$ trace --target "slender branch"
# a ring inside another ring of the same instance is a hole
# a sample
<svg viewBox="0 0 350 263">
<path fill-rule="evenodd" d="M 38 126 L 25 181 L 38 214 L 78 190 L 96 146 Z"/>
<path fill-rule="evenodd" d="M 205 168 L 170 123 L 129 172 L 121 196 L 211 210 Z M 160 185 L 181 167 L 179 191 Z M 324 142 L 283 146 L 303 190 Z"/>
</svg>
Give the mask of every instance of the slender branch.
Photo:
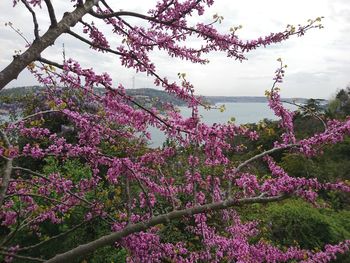
<svg viewBox="0 0 350 263">
<path fill-rule="evenodd" d="M 51 202 L 52 203 L 57 203 L 67 206 L 69 205 L 65 203 L 56 199 L 55 199 L 45 196 L 37 194 L 27 193 L 16 193 L 14 194 L 8 195 L 3 199 L 7 199 L 15 196 L 25 196 L 41 198 Z"/>
<path fill-rule="evenodd" d="M 30 43 L 28 39 L 26 37 L 20 30 L 15 28 L 12 23 L 7 23 L 8 26 L 23 39 L 27 45 L 30 45 Z"/>
<path fill-rule="evenodd" d="M 170 124 L 159 116 L 153 112 L 149 109 L 143 106 L 135 100 L 131 97 L 133 96 L 128 96 L 124 94 L 119 91 L 114 89 L 110 86 L 104 85 L 105 89 L 120 96 L 128 101 L 146 112 L 152 116 L 156 119 L 161 123 L 165 125 L 165 126 L 170 129 L 175 127 L 174 126 Z M 166 85 L 167 85 L 162 78 L 153 71 L 150 73 L 154 76 Z M 183 132 L 189 134 L 194 134 L 193 132 L 189 131 L 176 127 L 176 131 Z M 89 93 L 94 95 L 95 96 L 100 98 L 99 96 L 88 91 Z M 87 44 L 93 43 L 88 40 L 85 40 L 89 43 Z M 77 34 L 70 31 L 69 34 L 74 33 L 72 34 Z M 109 52 L 108 49 L 100 48 L 103 49 Z M 73 83 L 71 80 L 67 79 L 69 82 Z M 142 64 L 143 63 L 136 59 L 138 62 Z M 51 71 L 53 73 L 58 75 L 60 75 L 56 73 Z M 111 52 L 115 54 L 117 53 Z M 81 37 L 78 35 L 77 35 L 77 36 Z M 72 71 L 72 72 L 76 73 L 73 71 Z"/>
<path fill-rule="evenodd" d="M 281 150 L 283 150 L 297 146 L 299 145 L 297 144 L 289 144 L 282 147 L 274 148 L 267 150 L 259 154 L 258 154 L 247 160 L 242 163 L 235 168 L 235 173 L 239 172 L 242 168 L 246 166 L 252 162 L 265 156 L 274 152 Z"/>
<path fill-rule="evenodd" d="M 29 115 L 28 115 L 17 121 L 10 123 L 13 125 L 15 125 L 21 122 L 38 116 L 43 114 L 54 113 L 63 112 L 59 110 L 45 110 L 47 111 L 42 111 Z"/>
<path fill-rule="evenodd" d="M 49 60 L 41 57 L 40 56 L 37 60 L 37 61 L 47 64 L 51 65 L 58 68 L 63 69 L 63 65 Z"/>
<path fill-rule="evenodd" d="M 149 16 L 134 12 L 128 11 L 119 11 L 106 14 L 101 14 L 94 12 L 96 11 L 91 10 L 89 13 L 93 16 L 100 19 L 103 19 L 115 17 L 128 16 L 139 18 L 141 19 L 150 21 L 162 24 L 167 24 L 167 22 L 159 20 L 153 17 Z"/>
<path fill-rule="evenodd" d="M 292 105 L 297 106 L 297 107 L 302 109 L 309 113 L 314 117 L 319 120 L 322 124 L 324 128 L 324 130 L 327 130 L 327 125 L 321 117 L 322 116 L 320 116 L 314 112 L 313 112 L 306 106 L 304 106 L 300 104 L 296 103 L 283 100 L 281 100 L 281 102 Z"/>
<path fill-rule="evenodd" d="M 101 14 L 94 12 L 96 11 L 91 10 L 89 13 L 93 16 L 97 18 L 104 19 L 108 18 L 117 17 L 127 16 L 139 18 L 145 20 L 151 21 L 157 23 L 167 25 L 171 25 L 178 19 L 174 19 L 167 21 L 160 20 L 154 17 L 149 16 L 134 12 L 128 11 L 119 11 L 106 14 Z M 191 29 L 186 27 L 181 27 L 181 28 L 186 29 Z"/>
<path fill-rule="evenodd" d="M 127 165 L 124 163 L 123 163 L 124 165 L 127 169 L 128 170 L 134 175 L 134 177 L 136 180 L 144 195 L 146 199 L 146 201 L 151 217 L 153 217 L 153 212 L 150 200 L 149 199 L 148 193 L 143 186 L 140 180 L 133 169 L 132 169 Z"/>
<path fill-rule="evenodd" d="M 124 56 L 125 54 L 112 49 L 103 47 L 95 44 L 89 40 L 70 30 L 66 32 L 67 33 L 81 41 L 85 43 L 90 45 L 92 47 L 97 48 L 104 51 L 112 53 L 117 55 Z"/>
<path fill-rule="evenodd" d="M 50 0 L 45 0 L 45 3 L 47 7 L 51 23 L 52 28 L 53 27 L 57 25 L 57 20 L 56 18 L 54 9 Z"/>
<path fill-rule="evenodd" d="M 174 2 L 174 0 L 170 0 L 172 1 L 168 1 L 170 2 L 165 6 L 164 7 L 161 11 L 160 9 L 159 12 L 154 16 L 156 17 L 160 16 L 163 12 L 169 8 Z"/>
<path fill-rule="evenodd" d="M 171 129 L 172 128 L 174 128 L 173 125 L 170 124 L 157 115 L 155 114 L 150 110 L 143 106 L 139 103 L 133 99 L 132 98 L 131 96 L 127 96 L 122 94 L 119 92 L 118 91 L 118 95 L 122 96 L 135 105 L 141 109 L 145 111 L 155 118 L 160 122 L 166 126 L 167 127 Z M 194 134 L 193 132 L 187 131 L 183 129 L 176 127 L 176 130 L 182 132 L 189 134 Z"/>
<path fill-rule="evenodd" d="M 36 172 L 26 168 L 15 166 L 12 168 L 15 170 L 19 170 L 24 171 L 37 176 L 47 181 L 50 181 L 47 177 L 46 175 Z"/>
<path fill-rule="evenodd" d="M 299 146 L 296 144 L 289 144 L 282 147 L 274 148 L 267 150 L 261 153 L 254 156 L 240 164 L 234 169 L 234 174 L 236 174 L 243 168 L 252 162 L 257 160 L 267 155 L 280 150 L 283 150 L 297 146 Z M 228 181 L 227 190 L 227 197 L 230 198 L 231 198 L 232 194 L 231 188 L 232 190 L 232 181 L 230 180 Z"/>
<path fill-rule="evenodd" d="M 34 217 L 30 217 L 34 214 L 32 212 L 30 216 L 27 215 L 25 219 L 23 220 L 22 220 L 21 224 L 18 228 L 17 232 L 19 232 L 23 229 L 30 225 L 32 223 L 38 218 Z"/>
<path fill-rule="evenodd" d="M 34 31 L 35 39 L 38 40 L 40 38 L 39 33 L 39 26 L 37 21 L 36 14 L 32 8 L 28 3 L 26 0 L 21 0 L 21 1 L 26 7 L 31 14 L 32 16 L 34 27 Z"/>
<path fill-rule="evenodd" d="M 40 242 L 34 245 L 21 248 L 18 249 L 18 251 L 22 251 L 31 250 L 36 248 L 50 241 L 57 239 L 66 235 L 72 232 L 83 225 L 87 223 L 85 221 L 81 223 L 66 231 L 57 235 L 53 236 L 46 240 Z"/>
<path fill-rule="evenodd" d="M 26 261 L 26 262 L 28 261 L 45 262 L 45 260 L 44 259 L 36 258 L 25 256 L 18 255 L 16 254 L 3 251 L 0 251 L 0 254 L 10 257 L 16 258 L 18 259 L 22 259 Z"/>
<path fill-rule="evenodd" d="M 266 203 L 279 201 L 288 198 L 287 194 L 278 196 L 268 197 L 257 197 L 238 199 L 229 199 L 227 200 L 194 207 L 170 212 L 166 214 L 156 216 L 146 221 L 126 226 L 123 230 L 103 236 L 91 242 L 79 246 L 62 254 L 57 255 L 46 262 L 50 263 L 69 262 L 83 255 L 86 255 L 101 247 L 114 244 L 114 243 L 131 234 L 146 230 L 149 228 L 158 224 L 164 224 L 173 220 L 181 218 L 185 216 L 192 216 L 196 214 L 203 213 L 225 209 L 235 206 L 239 206 L 256 203 Z"/>
</svg>

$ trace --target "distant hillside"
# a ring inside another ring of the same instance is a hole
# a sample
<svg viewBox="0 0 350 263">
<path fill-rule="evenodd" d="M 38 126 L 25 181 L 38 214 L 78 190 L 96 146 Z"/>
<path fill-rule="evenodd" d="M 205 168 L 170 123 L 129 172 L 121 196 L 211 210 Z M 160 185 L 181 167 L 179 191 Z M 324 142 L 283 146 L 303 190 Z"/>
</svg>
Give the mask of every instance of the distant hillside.
<svg viewBox="0 0 350 263">
<path fill-rule="evenodd" d="M 175 105 L 180 106 L 185 105 L 184 101 L 181 100 L 175 97 L 175 96 L 164 91 L 154 89 L 146 88 L 142 88 L 138 89 L 126 89 L 126 94 L 135 97 L 137 100 L 150 103 L 155 104 L 155 106 L 159 103 L 171 103 Z"/>
<path fill-rule="evenodd" d="M 206 96 L 204 97 L 209 103 L 213 104 L 220 103 L 266 103 L 268 102 L 267 97 L 259 96 Z M 282 98 L 282 100 L 288 102 L 292 102 L 300 104 L 304 104 L 306 103 L 308 99 L 306 98 Z M 323 99 L 316 99 L 319 101 L 326 103 L 327 101 Z"/>
<path fill-rule="evenodd" d="M 178 106 L 184 105 L 184 102 L 173 95 L 168 93 L 164 91 L 154 89 L 146 88 L 141 88 L 139 89 L 127 89 L 126 92 L 129 95 L 134 97 L 137 101 L 155 106 L 159 103 L 172 103 Z M 268 98 L 261 96 L 203 96 L 204 100 L 210 103 L 210 104 L 223 103 L 266 103 Z M 45 88 L 37 86 L 27 86 L 25 87 L 18 87 L 7 89 L 5 89 L 0 92 L 0 96 L 16 96 L 34 92 L 39 92 Z M 293 102 L 304 104 L 309 99 L 305 98 L 283 98 L 284 101 Z M 322 104 L 326 104 L 327 100 L 319 99 Z M 99 92 L 103 89 L 99 90 Z"/>
<path fill-rule="evenodd" d="M 21 96 L 26 94 L 31 93 L 39 92 L 45 89 L 44 87 L 38 86 L 25 86 L 21 87 L 7 88 L 0 91 L 0 96 Z"/>
</svg>

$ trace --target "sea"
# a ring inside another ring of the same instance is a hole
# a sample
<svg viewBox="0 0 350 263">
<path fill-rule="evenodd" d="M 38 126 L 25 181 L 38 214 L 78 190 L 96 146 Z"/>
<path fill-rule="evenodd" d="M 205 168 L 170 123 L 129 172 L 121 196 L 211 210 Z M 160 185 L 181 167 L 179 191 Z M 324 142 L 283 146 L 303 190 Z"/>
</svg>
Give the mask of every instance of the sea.
<svg viewBox="0 0 350 263">
<path fill-rule="evenodd" d="M 276 120 L 279 118 L 274 115 L 273 111 L 269 108 L 267 103 L 259 102 L 248 102 L 242 103 L 235 102 L 233 103 L 227 103 L 221 104 L 219 103 L 215 105 L 217 109 L 208 110 L 201 107 L 199 109 L 199 113 L 203 122 L 210 125 L 210 124 L 219 123 L 223 124 L 229 122 L 233 117 L 235 120 L 235 124 L 256 123 L 264 119 Z M 165 133 L 154 127 L 150 127 L 149 131 L 151 135 L 151 140 L 148 147 L 155 148 L 162 146 L 166 139 Z M 179 110 L 184 117 L 190 117 L 192 113 L 190 108 L 182 106 L 178 106 Z M 289 109 L 293 111 L 297 109 L 297 107 L 293 105 L 289 104 L 284 104 L 285 108 Z M 8 121 L 9 117 L 5 115 L 1 115 L 0 119 L 3 121 Z M 225 110 L 219 110 L 222 109 L 222 105 L 224 105 Z"/>
<path fill-rule="evenodd" d="M 234 118 L 234 123 L 237 124 L 256 123 L 264 119 L 278 120 L 278 117 L 274 115 L 274 112 L 269 108 L 267 103 L 248 102 L 250 103 L 231 103 L 217 104 L 215 108 L 219 108 L 217 109 L 205 110 L 203 107 L 199 108 L 199 113 L 203 122 L 210 125 L 216 123 L 220 124 L 224 124 Z M 162 146 L 165 141 L 166 137 L 163 132 L 158 129 L 154 127 L 150 127 L 149 129 L 152 138 L 149 147 L 156 148 Z M 192 113 L 190 108 L 185 107 L 178 107 L 181 113 L 185 117 L 190 117 Z M 292 111 L 297 110 L 297 106 L 289 104 L 284 104 L 284 107 Z M 220 110 L 220 107 L 222 110 L 224 104 L 224 111 Z"/>
</svg>

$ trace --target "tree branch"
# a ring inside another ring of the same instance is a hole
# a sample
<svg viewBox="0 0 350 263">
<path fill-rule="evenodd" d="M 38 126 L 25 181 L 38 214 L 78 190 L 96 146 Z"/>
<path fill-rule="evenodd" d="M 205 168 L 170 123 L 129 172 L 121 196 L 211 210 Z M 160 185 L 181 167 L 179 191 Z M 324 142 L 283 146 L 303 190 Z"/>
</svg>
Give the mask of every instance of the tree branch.
<svg viewBox="0 0 350 263">
<path fill-rule="evenodd" d="M 287 149 L 295 146 L 299 146 L 296 144 L 289 144 L 282 147 L 274 148 L 268 150 L 256 155 L 249 159 L 245 161 L 239 165 L 235 168 L 235 173 L 239 172 L 242 168 L 246 166 L 250 163 L 267 155 L 277 151 Z"/>
<path fill-rule="evenodd" d="M 31 7 L 26 0 L 21 0 L 21 1 L 26 7 L 31 14 L 32 16 L 34 27 L 34 32 L 35 38 L 37 41 L 40 37 L 39 34 L 39 28 L 35 12 L 34 11 Z"/>
<path fill-rule="evenodd" d="M 47 111 L 42 111 L 29 115 L 28 115 L 17 121 L 10 123 L 13 125 L 15 125 L 19 123 L 20 122 L 30 119 L 34 117 L 36 117 L 43 114 L 54 113 L 62 112 L 61 113 L 63 112 L 59 110 L 45 110 Z"/>
<path fill-rule="evenodd" d="M 41 262 L 45 262 L 45 260 L 38 258 L 29 257 L 25 256 L 18 255 L 14 253 L 4 252 L 5 251 L 0 251 L 0 254 L 10 257 L 16 258 L 19 259 L 25 260 L 25 262 L 32 261 Z"/>
<path fill-rule="evenodd" d="M 123 230 L 103 236 L 101 238 L 77 247 L 65 253 L 57 255 L 46 262 L 47 263 L 52 263 L 69 262 L 80 256 L 89 254 L 99 248 L 107 245 L 111 245 L 125 237 L 131 234 L 146 230 L 149 228 L 158 224 L 164 224 L 170 221 L 186 216 L 191 216 L 196 214 L 203 213 L 230 208 L 230 207 L 256 203 L 266 203 L 278 201 L 285 199 L 289 196 L 286 195 L 279 195 L 281 196 L 265 197 L 261 196 L 241 199 L 229 199 L 224 201 L 212 203 L 181 210 L 169 212 L 169 213 L 157 216 L 152 218 L 147 221 L 128 225 Z"/>
<path fill-rule="evenodd" d="M 52 66 L 62 69 L 63 69 L 63 65 L 47 59 L 40 57 L 36 60 L 38 61 Z"/>
<path fill-rule="evenodd" d="M 92 47 L 97 48 L 104 51 L 112 53 L 118 55 L 122 56 L 126 55 L 122 53 L 112 49 L 103 47 L 97 45 L 85 38 L 74 32 L 69 30 L 67 33 L 81 41 L 85 43 L 90 45 Z"/>
<path fill-rule="evenodd" d="M 45 3 L 47 7 L 51 23 L 52 28 L 53 27 L 57 25 L 57 20 L 56 18 L 54 9 L 50 0 L 45 0 Z"/>
<path fill-rule="evenodd" d="M 234 174 L 238 173 L 240 170 L 252 162 L 257 160 L 267 155 L 277 151 L 287 149 L 295 146 L 299 146 L 296 144 L 291 144 L 287 145 L 283 146 L 285 147 L 274 148 L 267 150 L 248 159 L 242 163 L 237 166 L 234 170 Z M 232 186 L 232 181 L 230 180 L 228 181 L 227 190 L 227 197 L 230 198 L 231 198 L 232 192 L 231 190 Z"/>
<path fill-rule="evenodd" d="M 39 58 L 41 53 L 48 47 L 54 44 L 55 40 L 63 33 L 68 31 L 70 27 L 74 26 L 81 18 L 91 10 L 93 6 L 97 4 L 101 0 L 88 0 L 82 5 L 77 7 L 73 12 L 67 13 L 63 17 L 56 27 L 51 27 L 47 30 L 45 34 L 32 44 L 25 52 L 20 55 L 14 57 L 13 61 L 5 68 L 0 72 L 0 90 L 4 88 L 9 82 L 17 78 L 20 72 L 28 65 L 32 62 Z"/>
<path fill-rule="evenodd" d="M 281 100 L 281 102 L 292 105 L 297 106 L 297 107 L 302 109 L 304 110 L 308 113 L 310 113 L 310 114 L 321 122 L 324 128 L 324 130 L 327 130 L 327 125 L 323 119 L 319 115 L 312 111 L 306 106 L 304 106 L 300 104 L 292 102 L 287 101 L 285 100 Z"/>
</svg>

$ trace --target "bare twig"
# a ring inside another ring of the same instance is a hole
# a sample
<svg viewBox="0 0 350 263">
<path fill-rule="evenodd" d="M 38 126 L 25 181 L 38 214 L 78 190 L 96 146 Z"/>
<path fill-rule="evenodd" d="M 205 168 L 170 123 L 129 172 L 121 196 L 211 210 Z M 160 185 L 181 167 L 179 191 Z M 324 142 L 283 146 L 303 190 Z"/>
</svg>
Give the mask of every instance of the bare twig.
<svg viewBox="0 0 350 263">
<path fill-rule="evenodd" d="M 297 107 L 302 109 L 306 111 L 307 113 L 311 113 L 310 114 L 321 122 L 324 128 L 324 130 L 327 130 L 327 125 L 324 121 L 319 115 L 312 111 L 306 106 L 296 103 L 283 100 L 281 100 L 281 102 L 292 105 L 297 106 Z"/>
<path fill-rule="evenodd" d="M 3 251 L 0 251 L 0 254 L 10 257 L 16 258 L 19 259 L 26 260 L 26 262 L 28 261 L 45 262 L 45 260 L 43 259 L 30 257 L 26 256 L 22 256 L 17 254 Z"/>
<path fill-rule="evenodd" d="M 21 119 L 11 123 L 13 125 L 15 125 L 23 121 L 25 121 L 32 118 L 45 114 L 63 112 L 59 110 L 45 110 L 47 111 L 42 111 L 34 113 L 35 114 L 28 115 L 26 116 Z"/>
<path fill-rule="evenodd" d="M 16 33 L 25 41 L 27 45 L 30 45 L 30 42 L 26 37 L 20 30 L 15 28 L 11 22 L 10 22 L 5 25 L 7 25 Z"/>
<path fill-rule="evenodd" d="M 86 221 L 83 222 L 66 231 L 57 235 L 53 236 L 46 240 L 40 242 L 34 245 L 20 248 L 19 247 L 18 251 L 23 251 L 35 249 L 40 246 L 45 244 L 46 243 L 51 241 L 62 237 L 72 232 L 83 225 L 87 223 Z"/>
</svg>

